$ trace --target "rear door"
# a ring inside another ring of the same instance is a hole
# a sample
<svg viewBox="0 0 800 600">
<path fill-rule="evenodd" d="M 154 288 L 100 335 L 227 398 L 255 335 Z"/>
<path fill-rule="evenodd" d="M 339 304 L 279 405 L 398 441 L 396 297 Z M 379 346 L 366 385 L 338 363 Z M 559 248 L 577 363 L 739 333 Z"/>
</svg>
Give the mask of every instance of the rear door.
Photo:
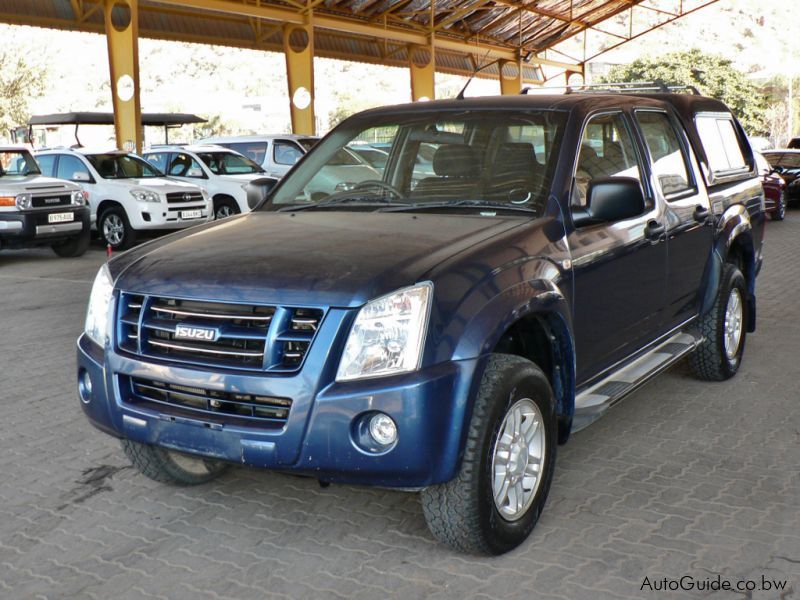
<svg viewBox="0 0 800 600">
<path fill-rule="evenodd" d="M 574 276 L 574 325 L 577 360 L 577 381 L 580 386 L 656 338 L 661 330 L 667 269 L 667 248 L 665 243 L 663 206 L 655 201 L 644 176 L 641 152 L 634 140 L 628 118 L 622 111 L 598 114 L 590 118 L 585 125 L 573 182 L 572 206 L 585 207 L 587 186 L 592 180 L 619 177 L 640 179 L 647 200 L 644 212 L 640 215 L 617 222 L 596 224 L 577 228 L 568 236 Z"/>
<path fill-rule="evenodd" d="M 665 111 L 647 109 L 635 111 L 635 118 L 649 156 L 649 164 L 654 191 L 666 207 L 668 270 L 666 290 L 665 325 L 668 330 L 676 327 L 698 313 L 703 278 L 711 252 L 713 241 L 713 223 L 708 196 L 704 188 L 697 183 L 698 173 L 690 166 L 696 163 L 690 158 L 688 141 L 680 125 Z"/>
</svg>

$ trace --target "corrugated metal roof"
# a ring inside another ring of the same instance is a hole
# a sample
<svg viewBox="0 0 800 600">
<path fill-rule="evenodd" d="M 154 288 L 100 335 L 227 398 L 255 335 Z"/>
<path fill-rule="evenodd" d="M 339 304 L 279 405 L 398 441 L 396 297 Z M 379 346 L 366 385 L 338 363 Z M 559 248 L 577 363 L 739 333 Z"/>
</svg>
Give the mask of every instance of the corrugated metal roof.
<svg viewBox="0 0 800 600">
<path fill-rule="evenodd" d="M 400 66 L 407 65 L 409 39 L 434 39 L 436 44 L 436 68 L 443 72 L 470 74 L 481 60 L 487 47 L 511 56 L 535 56 L 530 64 L 523 64 L 523 75 L 528 81 L 541 79 L 541 71 L 535 64 L 537 55 L 571 36 L 645 0 L 323 0 L 319 2 L 311 1 L 315 31 L 315 53 L 320 56 Z M 140 0 L 139 28 L 140 36 L 282 51 L 280 28 L 282 15 L 294 14 L 300 20 L 310 11 L 297 7 L 302 3 L 276 0 Z M 99 32 L 103 31 L 103 14 L 100 0 L 0 0 L 0 21 Z M 497 76 L 500 69 L 495 65 L 482 72 L 483 76 Z"/>
</svg>

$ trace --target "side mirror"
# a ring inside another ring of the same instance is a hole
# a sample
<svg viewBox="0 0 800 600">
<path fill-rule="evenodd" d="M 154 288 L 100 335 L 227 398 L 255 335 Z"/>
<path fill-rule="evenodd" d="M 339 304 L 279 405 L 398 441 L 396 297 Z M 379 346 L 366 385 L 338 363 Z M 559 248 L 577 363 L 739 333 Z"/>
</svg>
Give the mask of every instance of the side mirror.
<svg viewBox="0 0 800 600">
<path fill-rule="evenodd" d="M 246 186 L 247 199 L 248 207 L 252 210 L 261 204 L 268 196 L 277 183 L 277 179 L 266 177 L 251 180 Z"/>
<path fill-rule="evenodd" d="M 74 172 L 72 175 L 72 181 L 89 182 L 90 180 L 90 176 L 88 173 L 84 172 Z"/>
<path fill-rule="evenodd" d="M 634 178 L 620 177 L 602 179 L 594 179 L 589 184 L 587 192 L 587 207 L 573 210 L 573 222 L 576 227 L 599 223 L 619 221 L 641 215 L 645 210 L 645 200 L 640 181 Z"/>
</svg>

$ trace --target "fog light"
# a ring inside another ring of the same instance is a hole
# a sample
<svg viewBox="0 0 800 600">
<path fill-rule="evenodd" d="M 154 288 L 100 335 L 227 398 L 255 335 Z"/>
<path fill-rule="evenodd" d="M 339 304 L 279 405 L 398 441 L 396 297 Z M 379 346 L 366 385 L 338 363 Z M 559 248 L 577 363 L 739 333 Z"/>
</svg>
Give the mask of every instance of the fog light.
<svg viewBox="0 0 800 600">
<path fill-rule="evenodd" d="M 91 401 L 92 393 L 92 381 L 88 372 L 82 369 L 78 379 L 78 390 L 81 401 L 87 404 Z"/>
<path fill-rule="evenodd" d="M 387 415 L 382 413 L 378 413 L 370 418 L 369 425 L 369 431 L 370 435 L 374 441 L 383 446 L 387 446 L 394 443 L 397 438 L 397 428 L 395 422 Z"/>
</svg>

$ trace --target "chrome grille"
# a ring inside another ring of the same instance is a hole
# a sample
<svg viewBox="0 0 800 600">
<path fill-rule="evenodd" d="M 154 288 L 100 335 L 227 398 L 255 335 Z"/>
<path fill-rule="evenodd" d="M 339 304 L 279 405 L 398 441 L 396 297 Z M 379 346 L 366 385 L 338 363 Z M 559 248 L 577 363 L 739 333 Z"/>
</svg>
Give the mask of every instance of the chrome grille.
<svg viewBox="0 0 800 600">
<path fill-rule="evenodd" d="M 269 426 L 282 426 L 287 420 L 292 404 L 292 399 L 254 394 L 244 394 L 206 389 L 202 387 L 182 385 L 137 377 L 120 376 L 120 387 L 125 402 L 154 409 L 160 412 L 177 416 L 193 417 L 220 423 L 231 424 Z"/>
<path fill-rule="evenodd" d="M 324 315 L 323 309 L 210 302 L 122 293 L 119 298 L 117 345 L 120 350 L 138 355 L 174 362 L 235 369 L 277 371 L 294 371 L 300 368 Z"/>
<path fill-rule="evenodd" d="M 198 191 L 193 191 L 189 192 L 171 192 L 166 194 L 167 202 L 169 204 L 173 204 L 195 202 L 200 202 L 204 203 L 204 199 L 202 193 Z"/>
</svg>

